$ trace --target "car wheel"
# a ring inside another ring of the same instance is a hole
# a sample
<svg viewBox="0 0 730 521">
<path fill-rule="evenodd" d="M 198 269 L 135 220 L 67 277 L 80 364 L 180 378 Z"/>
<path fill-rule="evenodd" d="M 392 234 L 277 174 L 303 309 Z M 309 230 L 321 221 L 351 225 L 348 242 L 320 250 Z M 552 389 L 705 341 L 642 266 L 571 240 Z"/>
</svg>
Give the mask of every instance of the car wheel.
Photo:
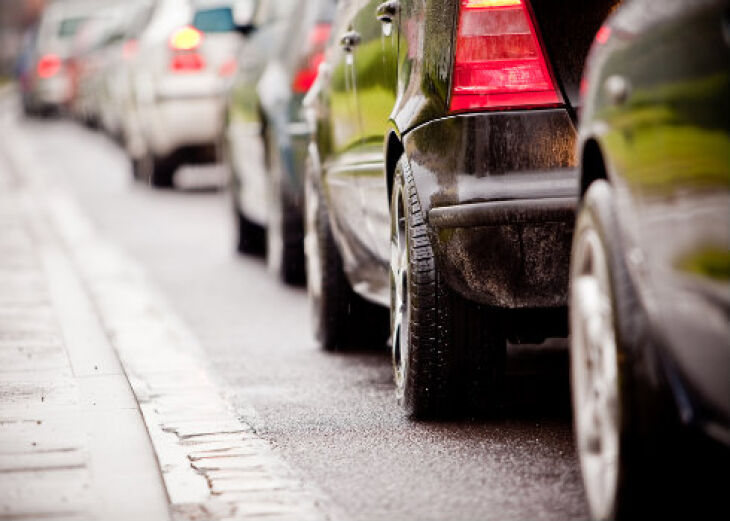
<svg viewBox="0 0 730 521">
<path fill-rule="evenodd" d="M 152 167 L 149 173 L 149 184 L 155 188 L 172 188 L 174 185 L 174 175 L 178 165 L 172 158 L 157 158 L 153 156 L 152 159 Z"/>
<path fill-rule="evenodd" d="M 151 155 L 145 154 L 139 158 L 132 158 L 131 162 L 133 179 L 139 181 L 143 181 L 147 182 L 150 178 L 153 167 L 153 161 Z"/>
<path fill-rule="evenodd" d="M 397 165 L 391 204 L 391 339 L 397 398 L 408 416 L 419 418 L 443 417 L 462 412 L 482 412 L 496 405 L 503 379 L 506 348 L 505 334 L 500 330 L 497 312 L 479 306 L 460 297 L 448 288 L 437 266 L 411 173 L 402 158 Z"/>
<path fill-rule="evenodd" d="M 576 220 L 570 268 L 570 329 L 571 384 L 576 442 L 587 497 L 592 517 L 596 519 L 630 519 L 663 509 L 672 501 L 658 496 L 666 483 L 663 474 L 671 473 L 669 467 L 678 465 L 678 458 L 668 457 L 663 447 L 672 438 L 661 409 L 655 404 L 651 405 L 650 390 L 643 388 L 639 393 L 643 404 L 640 408 L 635 400 L 641 381 L 635 377 L 639 358 L 636 343 L 641 336 L 641 314 L 621 250 L 621 240 L 616 224 L 610 186 L 606 181 L 598 180 L 589 187 Z M 662 432 L 658 437 L 651 432 Z"/>
<path fill-rule="evenodd" d="M 313 327 L 316 339 L 324 350 L 329 351 L 384 345 L 387 337 L 387 309 L 377 306 L 366 301 L 352 291 L 344 272 L 341 258 L 331 231 L 326 201 L 308 166 L 305 178 L 305 229 L 306 277 Z"/>
<path fill-rule="evenodd" d="M 265 244 L 264 229 L 260 226 L 247 218 L 240 209 L 236 201 L 236 197 L 234 193 L 233 198 L 233 208 L 236 239 L 236 251 L 242 254 L 260 254 L 264 252 Z"/>
<path fill-rule="evenodd" d="M 269 208 L 269 221 L 266 232 L 267 236 L 267 262 L 269 270 L 287 284 L 292 285 L 301 285 L 305 279 L 302 220 L 299 208 L 288 202 L 284 195 L 272 196 L 273 202 Z"/>
<path fill-rule="evenodd" d="M 274 274 L 287 284 L 294 285 L 301 285 L 305 280 L 302 212 L 296 205 L 292 204 L 283 192 L 278 175 L 280 175 L 278 156 L 276 149 L 271 149 L 269 153 L 270 161 L 270 176 L 269 219 L 266 231 L 267 263 L 270 272 Z"/>
</svg>

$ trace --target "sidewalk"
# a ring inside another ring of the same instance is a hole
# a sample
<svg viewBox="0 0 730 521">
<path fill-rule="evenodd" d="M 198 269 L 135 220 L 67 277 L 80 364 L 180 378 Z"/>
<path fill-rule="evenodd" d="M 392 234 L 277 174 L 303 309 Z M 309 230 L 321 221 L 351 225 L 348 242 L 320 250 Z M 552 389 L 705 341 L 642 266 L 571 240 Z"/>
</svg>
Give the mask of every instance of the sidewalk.
<svg viewBox="0 0 730 521">
<path fill-rule="evenodd" d="M 0 519 L 35 519 L 40 518 L 124 520 L 137 519 L 169 519 L 167 499 L 150 441 L 136 401 L 117 357 L 105 336 L 94 309 L 66 255 L 33 204 L 21 179 L 15 178 L 0 148 Z"/>
</svg>

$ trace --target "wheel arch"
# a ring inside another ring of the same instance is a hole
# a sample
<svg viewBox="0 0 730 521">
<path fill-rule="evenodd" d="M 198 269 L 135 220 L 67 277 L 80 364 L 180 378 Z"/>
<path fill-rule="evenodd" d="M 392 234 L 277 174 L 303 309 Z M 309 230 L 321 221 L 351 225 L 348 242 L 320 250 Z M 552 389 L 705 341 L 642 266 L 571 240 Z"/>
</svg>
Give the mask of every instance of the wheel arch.
<svg viewBox="0 0 730 521">
<path fill-rule="evenodd" d="M 390 200 L 392 195 L 393 185 L 396 166 L 398 161 L 405 151 L 402 141 L 395 131 L 391 130 L 388 134 L 385 141 L 385 171 L 387 188 L 388 204 L 390 204 Z"/>
<path fill-rule="evenodd" d="M 585 142 L 582 148 L 580 156 L 580 198 L 583 199 L 590 185 L 595 181 L 601 179 L 608 181 L 610 184 L 610 179 L 608 175 L 607 168 L 603 152 L 599 143 L 595 138 L 588 138 Z"/>
</svg>

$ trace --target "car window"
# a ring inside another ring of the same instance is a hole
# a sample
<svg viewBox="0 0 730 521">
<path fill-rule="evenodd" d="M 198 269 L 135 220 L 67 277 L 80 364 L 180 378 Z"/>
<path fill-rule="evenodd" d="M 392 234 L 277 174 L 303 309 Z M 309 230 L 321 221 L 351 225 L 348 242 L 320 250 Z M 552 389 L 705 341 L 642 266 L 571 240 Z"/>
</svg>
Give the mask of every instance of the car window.
<svg viewBox="0 0 730 521">
<path fill-rule="evenodd" d="M 194 15 L 193 26 L 205 33 L 218 33 L 231 32 L 235 30 L 235 26 L 233 16 L 233 10 L 229 7 L 222 7 L 209 9 L 199 10 Z"/>
<path fill-rule="evenodd" d="M 62 20 L 58 27 L 58 37 L 63 38 L 69 38 L 74 36 L 86 20 L 86 18 L 82 17 L 73 17 Z"/>
</svg>

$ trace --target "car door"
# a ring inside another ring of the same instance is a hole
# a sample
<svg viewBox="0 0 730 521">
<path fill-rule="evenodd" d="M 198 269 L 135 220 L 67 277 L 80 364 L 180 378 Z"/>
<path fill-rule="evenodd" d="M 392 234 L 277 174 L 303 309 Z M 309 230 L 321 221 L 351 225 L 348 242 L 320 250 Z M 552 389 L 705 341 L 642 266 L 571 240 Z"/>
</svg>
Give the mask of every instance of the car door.
<svg viewBox="0 0 730 521">
<path fill-rule="evenodd" d="M 713 346 L 727 345 L 730 269 L 730 76 L 730 2 L 726 0 L 645 0 L 636 4 L 636 14 L 614 29 L 616 41 L 626 40 L 629 44 L 612 58 L 611 70 L 603 85 L 613 131 L 607 138 L 615 168 L 621 172 L 635 213 L 628 228 L 637 246 L 628 256 L 650 284 L 652 305 L 651 312 L 683 370 L 691 372 L 690 381 L 725 382 L 717 396 L 707 398 L 721 404 L 727 395 L 726 369 L 715 363 L 716 374 L 706 373 L 706 361 L 714 359 Z"/>
<path fill-rule="evenodd" d="M 651 269 L 650 275 L 660 277 L 671 276 L 699 244 L 726 251 L 730 240 L 727 231 L 730 214 L 727 205 L 730 164 L 730 107 L 727 95 L 730 76 L 730 32 L 728 26 L 728 0 L 699 0 L 695 3 L 681 0 L 645 0 L 638 2 L 633 16 L 620 20 L 611 37 L 627 43 L 613 57 L 601 82 L 604 110 L 614 130 L 605 139 L 637 212 L 634 229 Z M 656 287 L 664 287 L 669 281 L 665 280 Z"/>
<path fill-rule="evenodd" d="M 234 175 L 232 181 L 241 212 L 249 219 L 260 225 L 266 225 L 268 217 L 267 204 L 268 188 L 261 108 L 258 86 L 269 61 L 275 53 L 285 32 L 287 23 L 287 11 L 294 6 L 294 0 L 266 0 L 259 3 L 253 22 L 254 30 L 244 41 L 240 49 L 237 74 L 231 89 L 231 98 L 228 118 L 227 139 Z"/>
<path fill-rule="evenodd" d="M 398 51 L 398 34 L 400 1 L 364 0 L 353 23 L 353 29 L 359 36 L 360 42 L 354 51 L 356 100 L 361 132 L 360 139 L 356 150 L 359 174 L 358 179 L 360 195 L 365 214 L 365 224 L 368 231 L 370 248 L 385 269 L 390 253 L 389 229 L 390 225 L 389 206 L 384 170 L 384 139 L 390 127 L 389 119 L 396 100 L 396 78 Z"/>
<path fill-rule="evenodd" d="M 335 232 L 346 272 L 356 278 L 362 250 L 368 236 L 364 227 L 364 212 L 357 182 L 357 149 L 361 134 L 360 124 L 355 101 L 356 83 L 353 51 L 357 44 L 356 36 L 353 30 L 353 22 L 362 0 L 345 0 L 339 2 L 325 64 L 319 73 L 327 76 L 326 100 L 328 129 L 318 130 L 318 138 L 322 151 L 324 184 Z"/>
</svg>

